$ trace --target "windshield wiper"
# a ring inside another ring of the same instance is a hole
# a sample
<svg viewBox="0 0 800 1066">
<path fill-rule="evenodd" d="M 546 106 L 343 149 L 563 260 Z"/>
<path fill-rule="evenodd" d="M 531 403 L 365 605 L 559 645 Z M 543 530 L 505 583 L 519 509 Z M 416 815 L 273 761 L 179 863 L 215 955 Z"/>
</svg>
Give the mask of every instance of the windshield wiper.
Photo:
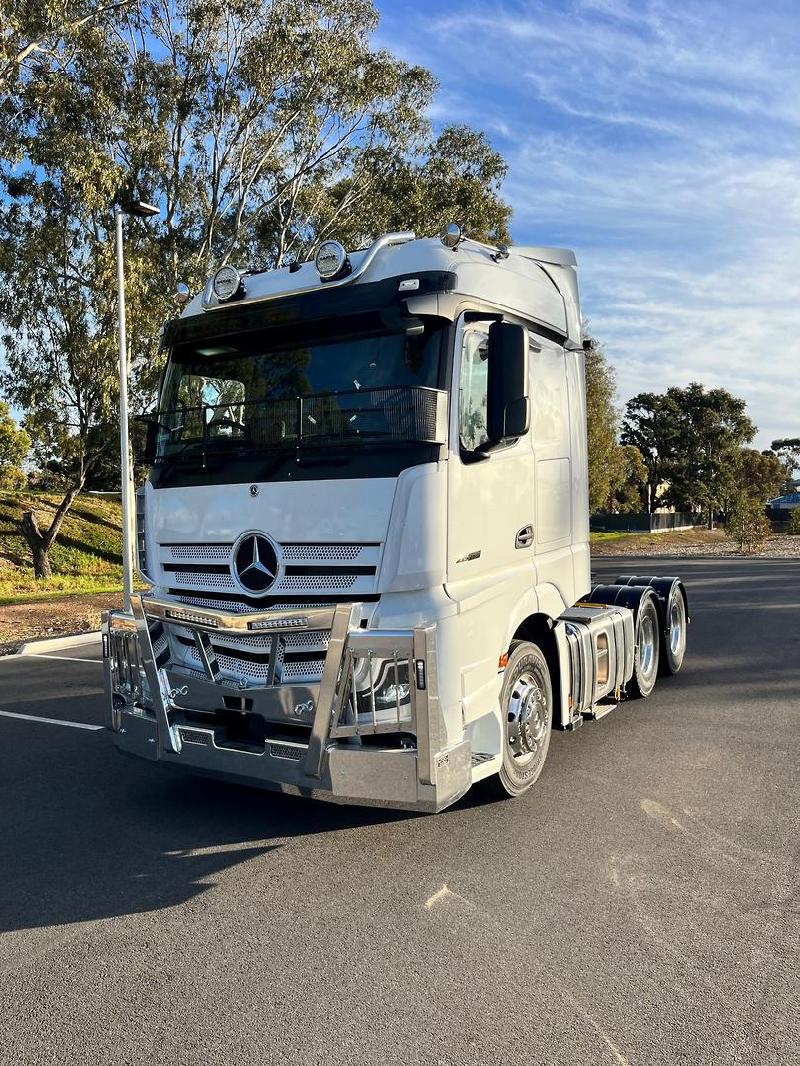
<svg viewBox="0 0 800 1066">
<path fill-rule="evenodd" d="M 163 456 L 158 464 L 161 468 L 160 475 L 162 478 L 167 476 L 174 468 L 180 458 L 190 450 L 198 446 L 204 446 L 206 442 L 204 439 L 196 439 L 184 443 L 175 451 L 167 455 Z M 206 458 L 204 453 L 203 458 Z"/>
</svg>

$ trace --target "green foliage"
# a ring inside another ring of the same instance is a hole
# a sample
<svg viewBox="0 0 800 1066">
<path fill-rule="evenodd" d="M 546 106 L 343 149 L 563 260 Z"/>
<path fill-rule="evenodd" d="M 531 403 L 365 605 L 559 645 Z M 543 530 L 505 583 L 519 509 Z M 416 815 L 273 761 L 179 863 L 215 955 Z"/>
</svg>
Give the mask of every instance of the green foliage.
<svg viewBox="0 0 800 1066">
<path fill-rule="evenodd" d="M 639 448 L 649 472 L 649 507 L 652 512 L 662 501 L 672 503 L 679 511 L 701 508 L 711 516 L 735 491 L 740 449 L 753 438 L 757 429 L 745 413 L 745 402 L 723 389 L 706 389 L 701 384 L 692 383 L 685 388 L 672 387 L 665 394 L 643 393 L 632 398 L 626 406 L 621 441 Z"/>
<path fill-rule="evenodd" d="M 621 512 L 634 512 L 641 509 L 643 490 L 648 478 L 648 472 L 638 448 L 628 445 L 620 445 L 617 438 L 618 418 L 614 403 L 615 393 L 615 373 L 598 341 L 587 335 L 588 344 L 585 354 L 589 483 L 589 501 L 590 513 L 605 510 Z"/>
<path fill-rule="evenodd" d="M 759 503 L 751 497 L 743 494 L 736 500 L 726 526 L 726 531 L 736 542 L 741 553 L 748 554 L 759 551 L 764 545 L 771 533 L 771 525 L 764 512 L 763 504 Z"/>
<path fill-rule="evenodd" d="M 794 535 L 800 535 L 800 507 L 794 507 L 789 512 L 789 516 L 787 528 L 787 533 Z"/>
<path fill-rule="evenodd" d="M 482 134 L 463 126 L 447 127 L 434 137 L 427 114 L 437 88 L 433 75 L 373 45 L 379 16 L 370 0 L 233 0 L 221 6 L 202 0 L 133 0 L 99 5 L 88 0 L 71 5 L 44 0 L 13 6 L 0 0 L 0 161 L 0 286 L 0 338 L 7 362 L 0 389 L 24 414 L 38 466 L 59 477 L 65 488 L 64 504 L 94 476 L 103 485 L 112 481 L 117 444 L 116 311 L 113 204 L 138 196 L 160 206 L 161 217 L 147 222 L 125 219 L 126 283 L 133 408 L 149 408 L 160 368 L 158 339 L 163 321 L 175 312 L 170 297 L 180 279 L 196 291 L 215 266 L 228 262 L 255 269 L 310 257 L 321 238 L 338 237 L 352 248 L 393 227 L 431 233 L 455 218 L 476 236 L 506 240 L 509 210 L 498 194 L 507 167 Z M 58 535 L 59 511 L 51 527 L 30 539 L 34 555 Z"/>
<path fill-rule="evenodd" d="M 0 489 L 21 489 L 26 485 L 27 479 L 20 466 L 30 450 L 32 440 L 25 431 L 18 428 L 11 415 L 7 404 L 0 400 Z"/>
<path fill-rule="evenodd" d="M 754 449 L 742 448 L 739 452 L 738 463 L 735 477 L 736 491 L 749 497 L 762 505 L 778 494 L 785 479 L 785 472 L 782 464 L 776 455 L 771 451 L 760 452 Z"/>
<path fill-rule="evenodd" d="M 781 463 L 785 474 L 784 482 L 781 488 L 785 491 L 790 491 L 793 474 L 800 466 L 800 437 L 793 438 L 779 438 L 771 442 L 771 448 Z"/>
<path fill-rule="evenodd" d="M 611 474 L 611 510 L 621 513 L 633 513 L 643 510 L 643 501 L 648 479 L 648 471 L 641 454 L 634 445 L 618 445 L 613 456 Z"/>
<path fill-rule="evenodd" d="M 612 493 L 612 476 L 617 456 L 617 418 L 614 405 L 615 385 L 615 374 L 599 343 L 593 338 L 587 336 L 588 344 L 585 354 L 589 486 L 589 502 L 590 514 L 606 508 Z"/>
</svg>

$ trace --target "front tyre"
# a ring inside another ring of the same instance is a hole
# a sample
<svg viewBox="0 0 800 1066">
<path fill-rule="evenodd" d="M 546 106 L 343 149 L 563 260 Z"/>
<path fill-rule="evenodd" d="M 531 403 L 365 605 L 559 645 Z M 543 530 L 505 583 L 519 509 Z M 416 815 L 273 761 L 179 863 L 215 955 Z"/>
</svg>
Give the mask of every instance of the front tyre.
<svg viewBox="0 0 800 1066">
<path fill-rule="evenodd" d="M 499 774 L 485 781 L 486 790 L 498 797 L 515 797 L 525 792 L 536 782 L 542 771 L 549 747 L 553 713 L 553 699 L 551 679 L 546 659 L 539 647 L 532 643 L 521 641 L 512 645 L 504 676 L 500 699 L 503 718 L 503 761 Z"/>
</svg>

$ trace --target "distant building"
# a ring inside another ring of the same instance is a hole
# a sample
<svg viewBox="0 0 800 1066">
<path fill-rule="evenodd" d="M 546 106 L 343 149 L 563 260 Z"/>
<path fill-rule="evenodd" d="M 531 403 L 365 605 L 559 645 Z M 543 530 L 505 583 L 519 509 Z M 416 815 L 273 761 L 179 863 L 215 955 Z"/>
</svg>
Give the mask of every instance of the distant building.
<svg viewBox="0 0 800 1066">
<path fill-rule="evenodd" d="M 791 509 L 800 507 L 800 490 L 795 492 L 787 493 L 769 501 L 767 506 L 776 509 Z M 795 482 L 793 486 L 799 487 Z"/>
</svg>

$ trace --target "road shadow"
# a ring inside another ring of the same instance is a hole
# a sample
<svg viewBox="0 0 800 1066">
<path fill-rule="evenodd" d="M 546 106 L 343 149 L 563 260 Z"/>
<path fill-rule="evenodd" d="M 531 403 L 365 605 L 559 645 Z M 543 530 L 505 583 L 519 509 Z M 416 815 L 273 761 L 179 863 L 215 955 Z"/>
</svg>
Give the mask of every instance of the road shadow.
<svg viewBox="0 0 800 1066">
<path fill-rule="evenodd" d="M 186 775 L 126 758 L 114 751 L 107 733 L 70 735 L 48 758 L 34 745 L 29 726 L 3 723 L 16 733 L 0 754 L 0 932 L 60 925 L 157 910 L 180 904 L 208 890 L 222 872 L 280 847 L 282 839 L 347 829 L 409 817 L 405 813 L 326 804 Z"/>
</svg>

